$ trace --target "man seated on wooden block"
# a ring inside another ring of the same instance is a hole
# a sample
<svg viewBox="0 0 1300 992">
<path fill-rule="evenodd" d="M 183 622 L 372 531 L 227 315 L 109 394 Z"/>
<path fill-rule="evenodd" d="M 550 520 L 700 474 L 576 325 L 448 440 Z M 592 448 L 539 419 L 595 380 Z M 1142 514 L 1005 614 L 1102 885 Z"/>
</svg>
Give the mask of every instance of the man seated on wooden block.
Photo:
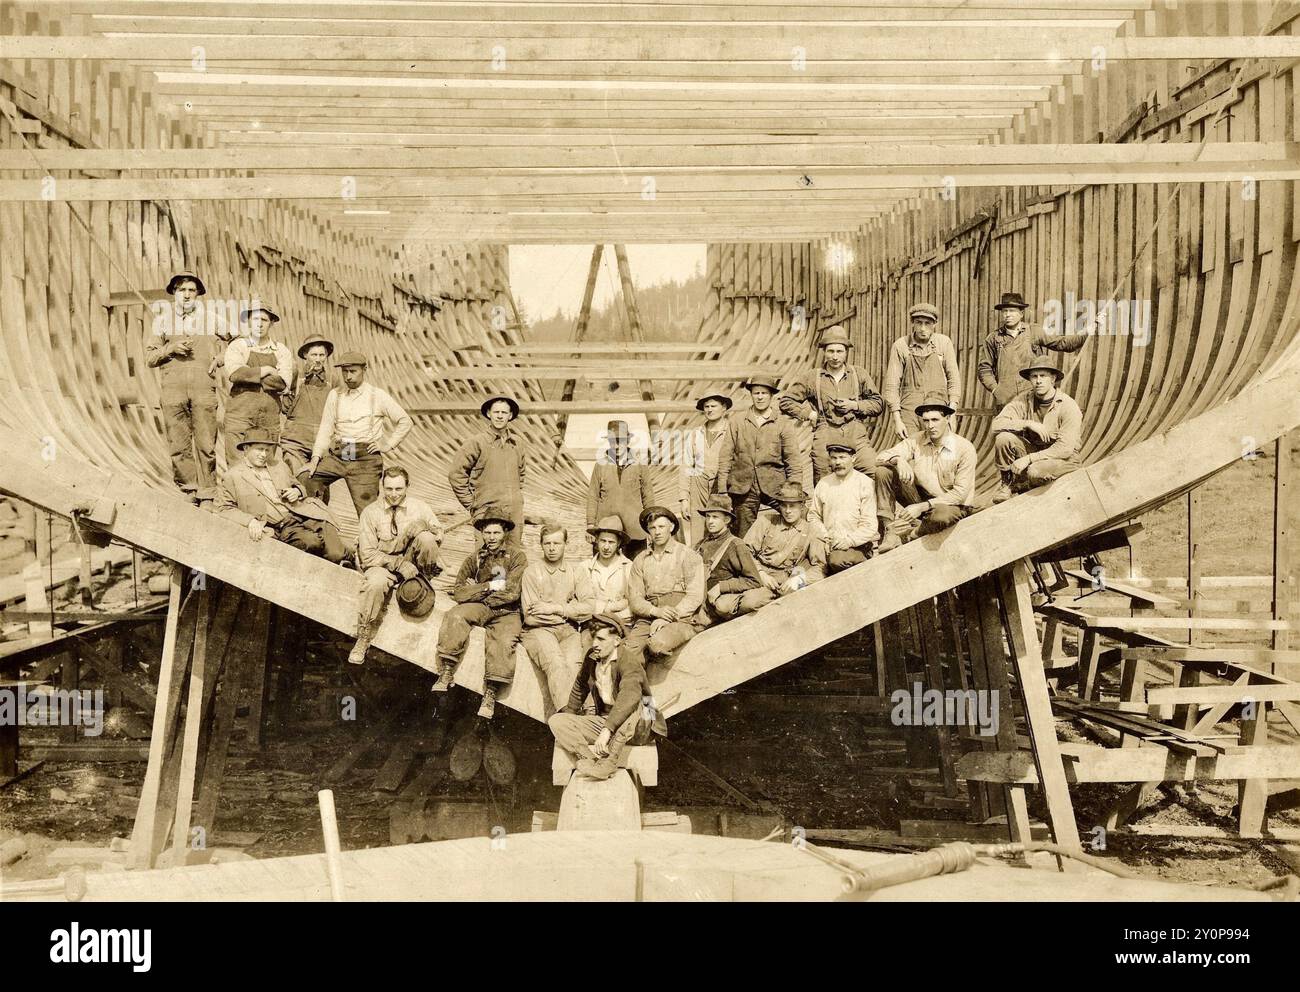
<svg viewBox="0 0 1300 992">
<path fill-rule="evenodd" d="M 628 632 L 622 649 L 641 664 L 663 658 L 690 640 L 698 630 L 693 621 L 704 601 L 705 591 L 704 563 L 696 551 L 673 539 L 681 524 L 672 511 L 662 506 L 652 506 L 641 514 L 640 525 L 649 534 L 649 547 L 636 556 L 630 574 L 629 597 L 635 622 Z"/>
<path fill-rule="evenodd" d="M 826 448 L 830 471 L 814 488 L 810 511 L 811 534 L 824 546 L 828 574 L 833 574 L 870 559 L 879 536 L 874 481 L 853 466 L 857 448 L 849 441 L 833 441 Z"/>
<path fill-rule="evenodd" d="M 553 711 L 563 706 L 581 662 L 582 644 L 579 627 L 591 618 L 594 612 L 594 596 L 587 569 L 580 563 L 569 563 L 564 560 L 567 531 L 562 525 L 549 521 L 542 524 L 539 538 L 543 560 L 529 564 L 523 575 L 521 599 L 524 629 L 522 643 L 533 663 L 544 676 Z"/>
<path fill-rule="evenodd" d="M 666 737 L 666 724 L 653 703 L 645 670 L 634 654 L 621 650 L 626 630 L 619 618 L 598 613 L 591 621 L 592 641 L 563 708 L 549 719 L 548 724 L 559 747 L 575 757 L 578 774 L 597 780 L 608 779 L 615 771 L 624 748 L 650 743 L 653 732 Z M 592 706 L 584 713 L 584 705 L 589 696 Z M 685 546 L 669 540 L 679 548 Z"/>
<path fill-rule="evenodd" d="M 938 392 L 929 395 L 914 408 L 920 431 L 911 433 L 898 444 L 878 455 L 875 473 L 878 518 L 884 537 L 877 550 L 884 553 L 915 537 L 947 529 L 972 512 L 978 458 L 974 446 L 951 429 L 949 419 L 954 412 L 946 394 Z"/>
<path fill-rule="evenodd" d="M 348 551 L 326 506 L 318 499 L 307 495 L 303 486 L 295 479 L 289 466 L 279 459 L 271 460 L 277 445 L 277 438 L 268 431 L 257 429 L 246 432 L 236 447 L 243 457 L 228 469 L 221 478 L 213 505 L 214 511 L 245 526 L 252 540 L 260 540 L 267 534 L 291 546 L 334 562 L 347 564 Z"/>
<path fill-rule="evenodd" d="M 1082 414 L 1076 401 L 1058 388 L 1065 374 L 1055 351 L 1047 356 L 1033 360 L 1020 370 L 1021 377 L 1029 381 L 1031 389 L 1009 401 L 994 420 L 996 463 L 1003 479 L 993 498 L 994 503 L 1003 502 L 1014 494 L 1044 485 L 1081 467 L 1078 455 L 1082 429 Z"/>
<path fill-rule="evenodd" d="M 473 522 L 483 541 L 481 548 L 465 558 L 450 594 L 457 603 L 443 618 L 438 637 L 437 650 L 441 673 L 433 691 L 445 692 L 453 685 L 455 671 L 464 655 L 473 627 L 482 627 L 486 630 L 484 691 L 478 715 L 487 719 L 493 716 L 498 691 L 513 681 L 516 647 L 522 632 L 520 609 L 523 576 L 528 564 L 524 551 L 505 544 L 507 533 L 516 526 L 513 520 L 491 512 Z"/>
<path fill-rule="evenodd" d="M 799 484 L 787 483 L 776 493 L 777 512 L 762 512 L 745 537 L 745 542 L 755 558 L 761 585 L 740 595 L 736 613 L 744 614 L 753 612 L 774 599 L 794 592 L 825 576 L 825 551 L 823 542 L 814 540 L 807 514 L 807 497 Z M 724 605 L 728 597 L 722 596 L 718 598 Z"/>
<path fill-rule="evenodd" d="M 705 602 L 696 616 L 695 622 L 701 629 L 737 617 L 742 594 L 763 586 L 750 547 L 728 530 L 736 518 L 731 499 L 724 494 L 714 494 L 699 513 L 704 518 L 706 533 L 695 548 L 704 563 L 706 592 Z"/>
<path fill-rule="evenodd" d="M 360 566 L 364 571 L 356 641 L 347 661 L 361 665 L 391 590 L 400 581 L 423 575 L 430 579 L 442 572 L 438 562 L 442 538 L 442 529 L 438 518 L 425 502 L 409 494 L 409 476 L 404 468 L 393 466 L 384 469 L 380 482 L 380 498 L 365 507 L 358 522 L 358 557 Z"/>
</svg>

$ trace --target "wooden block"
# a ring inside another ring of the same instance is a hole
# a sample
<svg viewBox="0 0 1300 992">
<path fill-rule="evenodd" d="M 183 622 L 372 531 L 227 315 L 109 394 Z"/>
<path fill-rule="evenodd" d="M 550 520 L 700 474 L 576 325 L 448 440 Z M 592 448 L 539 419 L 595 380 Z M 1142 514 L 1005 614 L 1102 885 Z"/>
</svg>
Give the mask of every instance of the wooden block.
<svg viewBox="0 0 1300 992">
<path fill-rule="evenodd" d="M 571 830 L 621 830 L 640 831 L 641 817 L 638 791 L 627 770 L 619 768 L 609 779 L 598 781 L 575 775 L 569 780 L 562 794 L 556 829 L 560 831 Z"/>
</svg>

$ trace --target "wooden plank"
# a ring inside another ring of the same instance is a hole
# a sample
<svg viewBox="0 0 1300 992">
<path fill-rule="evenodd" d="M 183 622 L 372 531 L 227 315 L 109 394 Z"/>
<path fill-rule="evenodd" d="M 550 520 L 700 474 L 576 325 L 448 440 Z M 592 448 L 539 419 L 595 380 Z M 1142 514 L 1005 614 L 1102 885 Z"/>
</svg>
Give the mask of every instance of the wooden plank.
<svg viewBox="0 0 1300 992">
<path fill-rule="evenodd" d="M 1194 703 L 1211 704 L 1227 702 L 1232 703 L 1248 700 L 1257 702 L 1300 701 L 1300 683 L 1293 684 L 1230 686 L 1218 686 L 1202 685 L 1189 688 L 1150 688 L 1146 690 L 1146 700 L 1153 705 Z"/>
<path fill-rule="evenodd" d="M 1174 753 L 1161 748 L 1148 747 L 1132 749 L 1110 748 L 1076 745 L 1063 758 L 1064 777 L 1069 783 L 1104 782 L 1202 781 L 1280 778 L 1292 775 L 1300 764 L 1300 747 L 1273 745 L 1202 757 Z M 968 779 L 1030 785 L 1037 784 L 1038 778 L 1031 755 L 1027 752 L 999 753 L 970 752 L 958 760 L 957 775 Z"/>
<path fill-rule="evenodd" d="M 206 586 L 198 591 L 198 612 L 190 671 L 188 697 L 185 712 L 184 732 L 181 744 L 179 788 L 173 830 L 173 864 L 181 865 L 186 863 L 190 846 L 190 825 L 197 767 L 200 732 L 203 721 L 203 702 L 206 687 L 205 679 L 215 678 L 216 673 L 208 673 L 208 643 L 209 629 L 213 616 L 212 602 L 213 594 Z"/>
<path fill-rule="evenodd" d="M 1293 432 L 1279 438 L 1275 443 L 1275 464 L 1273 550 L 1273 617 L 1278 620 L 1287 620 L 1292 614 L 1292 604 L 1300 590 L 1295 573 L 1295 558 L 1292 546 L 1297 469 L 1292 451 L 1292 440 L 1297 435 Z M 1289 644 L 1288 630 L 1276 629 L 1272 637 L 1272 648 L 1285 649 Z"/>
</svg>

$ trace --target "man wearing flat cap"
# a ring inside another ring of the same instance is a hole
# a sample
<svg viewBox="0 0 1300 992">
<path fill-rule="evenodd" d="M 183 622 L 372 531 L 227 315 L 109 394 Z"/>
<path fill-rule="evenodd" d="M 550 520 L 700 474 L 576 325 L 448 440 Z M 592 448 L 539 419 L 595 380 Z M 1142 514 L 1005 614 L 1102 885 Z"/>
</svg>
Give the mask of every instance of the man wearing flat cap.
<svg viewBox="0 0 1300 992">
<path fill-rule="evenodd" d="M 303 362 L 291 395 L 284 401 L 285 421 L 281 432 L 280 445 L 283 456 L 295 473 L 310 461 L 327 397 L 339 383 L 327 365 L 335 350 L 332 341 L 318 335 L 309 335 L 298 348 L 298 356 Z M 325 503 L 329 503 L 329 487 L 322 482 L 304 476 L 301 480 L 315 492 Z"/>
<path fill-rule="evenodd" d="M 525 462 L 521 441 L 510 425 L 519 415 L 519 405 L 512 397 L 492 395 L 481 404 L 481 413 L 485 421 L 485 426 L 466 440 L 452 462 L 448 477 L 453 494 L 474 520 L 492 514 L 513 522 L 506 540 L 511 547 L 521 547 L 524 522 L 523 493 Z"/>
<path fill-rule="evenodd" d="M 592 639 L 563 708 L 547 721 L 559 748 L 574 756 L 577 774 L 596 780 L 607 779 L 616 771 L 621 754 L 626 747 L 650 743 L 653 734 L 666 735 L 666 725 L 652 698 L 645 670 L 633 654 L 621 650 L 626 631 L 620 618 L 598 613 L 591 621 Z M 590 711 L 584 713 L 584 705 L 590 699 Z"/>
<path fill-rule="evenodd" d="M 973 512 L 978 457 L 974 445 L 951 429 L 949 419 L 953 410 L 944 391 L 936 391 L 916 406 L 914 413 L 921 428 L 879 455 L 875 472 L 878 515 L 884 537 L 876 552 L 883 553 L 914 537 L 936 532 L 951 526 Z"/>
<path fill-rule="evenodd" d="M 286 346 L 271 337 L 271 327 L 281 319 L 267 306 L 255 304 L 239 314 L 244 333 L 229 344 L 225 352 L 224 365 L 230 384 L 229 396 L 226 402 L 222 430 L 225 441 L 228 464 L 234 464 L 237 443 L 248 430 L 257 429 L 278 435 L 280 431 L 281 398 L 291 390 L 294 377 L 293 356 Z"/>
<path fill-rule="evenodd" d="M 338 356 L 333 365 L 341 372 L 342 386 L 330 390 L 326 398 L 309 462 L 298 473 L 325 486 L 343 478 L 358 515 L 377 498 L 385 454 L 396 448 L 413 427 L 413 421 L 390 394 L 366 380 L 368 361 L 360 352 L 347 352 Z"/>
<path fill-rule="evenodd" d="M 806 421 L 812 428 L 812 459 L 814 484 L 830 473 L 830 462 L 827 447 L 833 440 L 854 447 L 857 470 L 868 474 L 874 466 L 875 452 L 868 438 L 868 422 L 885 411 L 885 402 L 879 394 L 869 373 L 861 366 L 847 364 L 850 342 L 847 331 L 841 325 L 833 325 L 820 332 L 819 343 L 823 365 L 811 375 L 797 381 L 786 389 L 780 401 L 780 412 L 799 421 Z"/>
<path fill-rule="evenodd" d="M 1088 340 L 1088 334 L 1049 334 L 1033 328 L 1023 321 L 1028 305 L 1019 292 L 1005 292 L 994 309 L 1000 316 L 1000 326 L 988 335 L 983 344 L 982 357 L 977 367 L 977 376 L 982 386 L 992 394 L 996 405 L 1001 408 L 1026 390 L 1025 382 L 1019 375 L 1020 369 L 1034 360 L 1044 358 L 1049 352 L 1068 353 L 1078 352 Z"/>
<path fill-rule="evenodd" d="M 920 426 L 914 411 L 915 407 L 933 393 L 945 394 L 948 406 L 955 410 L 959 404 L 961 389 L 960 373 L 955 349 L 950 337 L 937 331 L 938 309 L 931 303 L 918 303 L 909 310 L 910 332 L 896 340 L 891 348 L 881 392 L 889 411 L 895 434 L 901 440 L 919 433 Z"/>
<path fill-rule="evenodd" d="M 258 428 L 247 432 L 237 447 L 242 456 L 222 475 L 213 504 L 213 511 L 244 526 L 252 540 L 258 541 L 269 535 L 291 546 L 336 563 L 348 564 L 348 551 L 326 506 L 306 493 L 300 482 L 295 480 L 288 466 L 275 457 L 276 437 Z"/>
<path fill-rule="evenodd" d="M 217 370 L 221 367 L 227 343 L 235 333 L 228 328 L 219 308 L 204 308 L 199 298 L 207 293 L 202 280 L 192 272 L 178 272 L 171 277 L 165 291 L 173 297 L 172 302 L 155 304 L 152 330 L 144 346 L 146 366 L 159 370 L 162 413 L 175 484 L 193 500 L 212 499 L 216 486 L 215 449 L 218 426 L 218 389 Z"/>
<path fill-rule="evenodd" d="M 695 619 L 696 626 L 702 628 L 723 622 L 738 616 L 741 596 L 748 591 L 761 588 L 762 584 L 750 547 L 730 531 L 735 515 L 729 499 L 724 494 L 716 494 L 700 513 L 705 518 L 706 534 L 695 547 L 704 564 L 706 593 L 705 602 Z"/>
<path fill-rule="evenodd" d="M 824 549 L 827 573 L 831 575 L 871 558 L 879 537 L 874 480 L 854 468 L 856 452 L 852 444 L 844 441 L 832 441 L 828 446 L 831 472 L 820 481 L 814 489 L 809 512 L 811 532 Z"/>
<path fill-rule="evenodd" d="M 409 474 L 399 466 L 386 466 L 381 481 L 381 496 L 362 510 L 358 524 L 358 560 L 363 572 L 363 585 L 359 610 L 357 639 L 347 661 L 361 665 L 383 612 L 389 592 L 401 582 L 422 576 L 430 580 L 440 574 L 439 556 L 442 540 L 442 527 L 436 515 L 428 504 L 409 493 Z"/>
<path fill-rule="evenodd" d="M 680 529 L 680 522 L 672 511 L 662 506 L 651 506 L 642 513 L 640 525 L 648 534 L 648 547 L 635 558 L 631 569 L 629 598 L 634 621 L 622 648 L 642 664 L 664 658 L 691 639 L 698 632 L 693 620 L 704 602 L 706 593 L 704 563 L 697 551 L 674 539 Z"/>
<path fill-rule="evenodd" d="M 743 536 L 752 525 L 761 507 L 772 504 L 776 493 L 787 481 L 803 486 L 803 475 L 800 463 L 798 442 L 792 423 L 780 416 L 773 402 L 779 390 L 779 382 L 776 376 L 761 374 L 752 376 L 743 385 L 750 392 L 751 408 L 748 413 L 734 415 L 720 449 L 716 490 L 730 495 L 735 513 L 734 532 Z"/>
<path fill-rule="evenodd" d="M 646 545 L 647 536 L 639 521 L 646 507 L 654 504 L 656 499 L 648 465 L 639 463 L 632 452 L 630 430 L 626 421 L 616 420 L 608 423 L 604 438 L 605 446 L 598 456 L 589 481 L 586 515 L 588 529 L 604 516 L 615 515 L 625 522 L 627 533 L 625 553 L 633 559 Z"/>
<path fill-rule="evenodd" d="M 1049 353 L 1028 363 L 1019 374 L 1030 386 L 1029 391 L 1012 399 L 994 419 L 996 464 L 1001 474 L 1001 484 L 993 498 L 994 503 L 1003 502 L 1015 493 L 1041 486 L 1081 467 L 1079 457 L 1082 429 L 1082 414 L 1077 402 L 1059 388 L 1065 372 L 1060 367 L 1061 355 Z"/>
<path fill-rule="evenodd" d="M 506 543 L 506 534 L 515 527 L 514 521 L 499 514 L 489 513 L 475 520 L 474 525 L 480 534 L 481 546 L 465 558 L 451 590 L 452 598 L 458 603 L 443 618 L 438 634 L 437 655 L 440 668 L 434 691 L 447 691 L 453 683 L 456 669 L 463 658 L 473 627 L 482 627 L 486 630 L 485 653 L 485 680 L 479 716 L 489 720 L 493 715 L 498 692 L 513 681 L 515 666 L 515 650 L 522 632 L 520 605 L 523 577 L 529 563 L 523 551 Z"/>
<path fill-rule="evenodd" d="M 683 448 L 682 469 L 679 476 L 679 513 L 683 520 L 689 520 L 688 533 L 689 542 L 694 546 L 704 535 L 703 519 L 698 512 L 709 502 L 710 494 L 715 491 L 721 449 L 729 428 L 728 413 L 734 404 L 730 397 L 721 393 L 709 393 L 696 399 L 696 408 L 704 415 L 704 424 L 686 434 Z"/>
</svg>

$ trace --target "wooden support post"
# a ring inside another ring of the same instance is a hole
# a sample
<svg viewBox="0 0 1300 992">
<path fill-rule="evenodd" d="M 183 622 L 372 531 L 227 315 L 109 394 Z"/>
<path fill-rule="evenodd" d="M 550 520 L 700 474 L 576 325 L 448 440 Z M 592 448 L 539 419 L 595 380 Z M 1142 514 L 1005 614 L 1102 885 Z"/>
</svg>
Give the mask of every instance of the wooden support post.
<svg viewBox="0 0 1300 992">
<path fill-rule="evenodd" d="M 1201 581 L 1201 566 L 1199 552 L 1199 488 L 1194 488 L 1187 493 L 1187 560 L 1186 564 L 1187 582 L 1188 616 L 1193 619 L 1201 614 L 1199 602 Z M 1195 644 L 1196 632 L 1195 628 L 1188 628 L 1188 645 Z"/>
<path fill-rule="evenodd" d="M 989 692 L 988 667 L 983 636 L 980 626 L 978 603 L 979 582 L 971 582 L 960 587 L 958 591 L 958 604 L 964 617 L 967 640 L 967 651 L 970 658 L 972 687 L 978 692 Z M 971 798 L 972 812 L 977 823 L 1006 812 L 1003 795 L 988 784 L 974 780 L 968 780 L 968 792 Z M 984 740 L 978 746 L 979 750 L 987 751 L 995 749 L 998 745 L 994 741 Z M 1014 748 L 1014 737 L 1008 746 Z M 1003 730 L 1000 724 L 999 733 Z"/>
<path fill-rule="evenodd" d="M 1295 497 L 1297 471 L 1291 445 L 1292 434 L 1286 434 L 1276 440 L 1273 555 L 1273 592 L 1272 613 L 1273 619 L 1282 620 L 1289 618 L 1292 602 L 1297 597 L 1298 587 L 1291 545 L 1292 521 L 1295 511 L 1292 502 Z M 1273 649 L 1287 649 L 1290 636 L 1286 630 L 1273 631 L 1272 644 Z"/>
<path fill-rule="evenodd" d="M 1242 779 L 1238 785 L 1238 832 L 1241 837 L 1258 837 L 1262 835 L 1267 823 L 1268 780 L 1260 778 Z M 1241 720 L 1240 743 L 1243 747 L 1267 747 L 1268 742 L 1267 721 L 1268 702 L 1261 700 L 1252 700 L 1247 703 L 1255 710 L 1248 718 L 1244 713 Z"/>
<path fill-rule="evenodd" d="M 1007 615 L 1011 647 L 1011 659 L 1019 684 L 1034 759 L 1046 801 L 1053 836 L 1057 844 L 1072 850 L 1080 849 L 1080 842 L 1063 766 L 1046 680 L 1041 665 L 1030 595 L 1031 591 L 1027 563 L 1022 560 L 998 571 L 998 578 Z"/>
<path fill-rule="evenodd" d="M 212 614 L 212 592 L 205 587 L 198 591 L 198 610 L 180 759 L 178 791 L 173 830 L 173 866 L 186 865 L 190 841 L 189 835 L 200 734 L 203 718 L 209 627 Z"/>
<path fill-rule="evenodd" d="M 1015 750 L 1017 736 L 1011 687 L 1009 682 L 1003 619 L 999 608 L 998 587 L 994 576 L 983 576 L 972 583 L 971 588 L 976 591 L 974 606 L 978 620 L 978 629 L 983 642 L 987 688 L 991 692 L 996 691 L 998 702 L 998 732 L 996 736 L 997 750 Z M 996 813 L 999 807 L 1010 815 L 1013 798 L 1004 788 L 1002 796 L 993 795 L 993 804 Z"/>
<path fill-rule="evenodd" d="M 616 243 L 613 247 L 620 277 L 624 306 L 631 339 L 637 342 L 645 340 L 625 245 Z M 637 382 L 643 401 L 654 401 L 653 385 L 649 379 L 643 379 Z M 647 418 L 651 428 L 659 428 L 659 415 L 652 412 Z M 643 360 L 650 356 L 638 354 L 636 359 Z"/>
<path fill-rule="evenodd" d="M 257 625 L 256 618 L 242 633 L 232 635 L 228 646 L 213 707 L 210 733 L 198 789 L 198 797 L 193 822 L 203 828 L 210 839 L 215 831 L 215 818 L 220 789 L 223 782 L 229 745 L 234 727 L 239 696 L 247 673 L 250 653 L 246 646 L 246 639 L 256 639 Z M 227 587 L 225 594 L 229 599 L 232 615 L 239 616 L 242 609 L 247 609 L 252 599 L 233 587 Z"/>
<path fill-rule="evenodd" d="M 927 687 L 942 694 L 946 688 L 943 673 L 938 618 L 933 600 L 928 600 L 916 607 L 921 650 L 925 666 Z M 951 797 L 957 796 L 957 783 L 954 767 L 954 730 L 941 722 L 935 729 L 938 753 L 938 764 L 945 795 Z"/>
<path fill-rule="evenodd" d="M 582 304 L 576 321 L 574 340 L 575 344 L 582 342 L 585 337 L 590 319 L 595 288 L 600 268 L 604 245 L 598 242 L 593 248 Z M 576 380 L 567 380 L 562 387 L 561 402 L 572 402 L 576 385 Z M 562 413 L 558 418 L 558 427 L 562 440 L 567 429 L 568 413 Z"/>
</svg>

